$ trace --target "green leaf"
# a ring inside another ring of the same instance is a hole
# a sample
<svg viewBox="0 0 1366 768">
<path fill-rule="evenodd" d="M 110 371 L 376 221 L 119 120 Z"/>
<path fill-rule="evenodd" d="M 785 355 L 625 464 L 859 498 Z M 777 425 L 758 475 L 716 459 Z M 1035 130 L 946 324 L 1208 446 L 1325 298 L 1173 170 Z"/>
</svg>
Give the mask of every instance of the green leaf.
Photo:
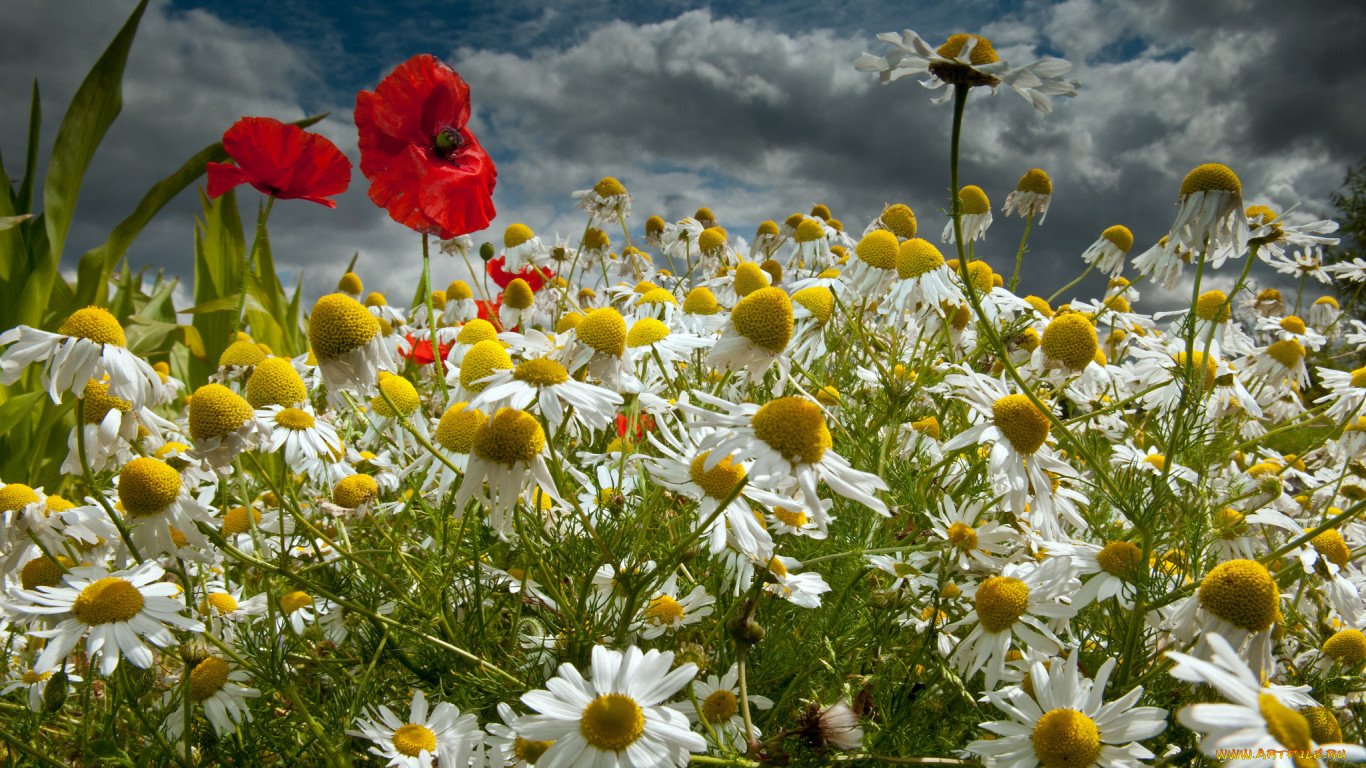
<svg viewBox="0 0 1366 768">
<path fill-rule="evenodd" d="M 39 390 L 14 396 L 0 404 L 0 434 L 8 434 L 30 416 L 41 399 L 48 396 L 45 391 Z"/>
<path fill-rule="evenodd" d="M 27 212 L 32 212 L 32 192 L 33 186 L 36 182 L 36 167 L 40 140 L 41 118 L 41 109 L 38 83 L 35 79 L 32 89 L 29 126 L 24 176 L 16 198 L 15 207 L 18 211 Z"/>
<path fill-rule="evenodd" d="M 48 246 L 45 256 L 36 264 L 26 283 L 25 298 L 40 297 L 47 298 L 57 277 L 61 256 L 83 179 L 98 145 L 122 107 L 121 82 L 129 51 L 147 2 L 141 0 L 125 24 L 79 87 L 59 127 L 45 176 L 43 205 Z M 20 308 L 19 323 L 36 326 L 41 323 L 47 302 L 27 301 Z"/>
<path fill-rule="evenodd" d="M 239 294 L 233 294 L 214 299 L 195 306 L 188 309 L 178 310 L 178 314 L 200 314 L 230 311 L 236 311 L 239 300 Z M 265 308 L 256 297 L 248 293 L 245 304 L 248 310 L 259 312 L 266 312 Z"/>
<path fill-rule="evenodd" d="M 13 216 L 0 216 L 0 231 L 4 231 L 16 227 L 23 222 L 32 218 L 32 214 L 27 213 Z"/>
</svg>

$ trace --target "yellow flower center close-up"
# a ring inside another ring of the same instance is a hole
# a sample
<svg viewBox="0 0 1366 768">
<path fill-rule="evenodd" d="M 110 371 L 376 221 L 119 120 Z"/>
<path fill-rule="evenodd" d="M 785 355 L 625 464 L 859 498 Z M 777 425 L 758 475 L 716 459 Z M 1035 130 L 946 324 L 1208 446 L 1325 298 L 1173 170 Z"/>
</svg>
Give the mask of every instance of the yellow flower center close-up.
<svg viewBox="0 0 1366 768">
<path fill-rule="evenodd" d="M 706 469 L 705 465 L 710 452 L 702 452 L 695 457 L 690 464 L 690 478 L 707 496 L 719 501 L 727 500 L 746 476 L 746 471 L 743 465 L 732 462 L 732 456 L 726 456 L 710 469 Z"/>
<path fill-rule="evenodd" d="M 1180 193 L 1183 197 L 1192 194 L 1209 191 L 1224 192 L 1230 192 L 1240 195 L 1242 190 L 1239 178 L 1228 166 L 1216 163 L 1206 163 L 1198 166 L 1188 173 L 1181 184 Z"/>
<path fill-rule="evenodd" d="M 1211 570 L 1201 582 L 1198 594 L 1200 606 L 1221 619 L 1249 632 L 1258 632 L 1268 629 L 1275 620 L 1279 599 L 1279 588 L 1265 566 L 1253 560 L 1237 559 L 1222 563 Z"/>
<path fill-rule="evenodd" d="M 101 344 L 107 344 L 125 348 L 127 341 L 124 330 L 115 317 L 104 308 L 93 306 L 78 309 L 68 317 L 58 329 L 58 334 L 76 338 L 83 338 Z"/>
<path fill-rule="evenodd" d="M 993 405 L 993 423 L 1010 442 L 1015 449 L 1021 453 L 1031 455 L 1043 446 L 1050 432 L 1051 425 L 1048 417 L 1024 394 L 1010 394 L 996 400 Z"/>
<path fill-rule="evenodd" d="M 1095 764 L 1101 753 L 1100 735 L 1096 723 L 1086 715 L 1071 708 L 1057 708 L 1049 711 L 1042 715 L 1036 723 L 1031 736 L 1035 756 L 1044 768 L 1087 768 Z"/>
<path fill-rule="evenodd" d="M 756 346 L 773 354 L 781 353 L 787 346 L 793 334 L 793 310 L 791 297 L 780 288 L 766 287 L 755 291 L 739 301 L 732 311 L 731 321 L 736 331 Z"/>
<path fill-rule="evenodd" d="M 409 723 L 401 726 L 394 731 L 392 741 L 397 752 L 409 757 L 418 757 L 422 752 L 433 753 L 436 749 L 436 738 L 434 732 L 424 725 Z"/>
<path fill-rule="evenodd" d="M 380 331 L 379 322 L 366 308 L 349 296 L 341 293 L 333 293 L 321 297 L 315 304 L 308 323 L 308 338 L 314 352 L 322 360 L 339 358 L 369 343 Z"/>
<path fill-rule="evenodd" d="M 645 720 L 641 707 L 630 697 L 623 694 L 613 693 L 598 696 L 585 707 L 580 718 L 580 733 L 590 746 L 603 751 L 622 751 L 635 742 L 644 734 Z"/>
<path fill-rule="evenodd" d="M 72 605 L 71 612 L 75 618 L 89 626 L 129 621 L 141 611 L 144 605 L 144 598 L 141 592 L 130 582 L 122 578 L 110 576 L 98 580 L 83 588 Z"/>
<path fill-rule="evenodd" d="M 820 461 L 826 450 L 832 446 L 832 438 L 820 406 L 806 398 L 792 396 L 775 399 L 762 406 L 752 417 L 752 424 L 757 437 L 792 463 L 814 464 Z"/>
<path fill-rule="evenodd" d="M 1009 629 L 1028 610 L 1030 590 L 1024 582 L 1016 578 L 1004 576 L 995 576 L 987 579 L 979 585 L 974 601 L 975 610 L 981 625 L 986 631 L 995 633 Z"/>
<path fill-rule="evenodd" d="M 544 431 L 535 417 L 525 411 L 509 408 L 501 408 L 476 432 L 473 452 L 485 460 L 509 466 L 532 461 L 545 449 L 546 441 Z"/>
<path fill-rule="evenodd" d="M 220 384 L 210 383 L 197 389 L 191 397 L 188 418 L 191 436 L 198 440 L 205 440 L 224 437 L 242 428 L 245 423 L 253 417 L 253 409 L 247 401 L 227 387 Z"/>
<path fill-rule="evenodd" d="M 165 462 L 155 458 L 139 457 L 128 462 L 121 471 L 118 492 L 119 499 L 128 514 L 135 517 L 155 514 L 167 509 L 179 494 L 182 486 L 182 478 L 175 469 Z"/>
<path fill-rule="evenodd" d="M 619 356 L 624 353 L 626 346 L 627 325 L 623 316 L 614 308 L 607 307 L 592 310 L 586 314 L 575 330 L 578 339 L 596 352 L 611 356 Z"/>
</svg>

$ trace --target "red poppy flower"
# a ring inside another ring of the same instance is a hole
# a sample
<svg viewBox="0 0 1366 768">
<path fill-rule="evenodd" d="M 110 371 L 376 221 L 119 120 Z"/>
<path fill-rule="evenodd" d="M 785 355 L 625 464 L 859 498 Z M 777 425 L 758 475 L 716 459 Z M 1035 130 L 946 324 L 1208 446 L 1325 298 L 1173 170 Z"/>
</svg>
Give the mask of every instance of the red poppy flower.
<svg viewBox="0 0 1366 768">
<path fill-rule="evenodd" d="M 543 287 L 544 283 L 555 276 L 551 270 L 533 266 L 528 266 L 517 272 L 509 272 L 504 269 L 505 258 L 501 256 L 487 261 L 486 270 L 488 274 L 499 287 L 504 289 L 515 279 L 520 278 L 526 281 L 534 293 Z"/>
<path fill-rule="evenodd" d="M 324 137 L 269 117 L 242 117 L 223 134 L 223 148 L 236 165 L 212 162 L 207 164 L 207 193 L 212 199 L 245 182 L 263 193 L 281 199 L 304 199 L 332 208 L 337 205 L 330 197 L 343 193 L 349 186 L 352 164 L 333 143 Z"/>
<path fill-rule="evenodd" d="M 423 54 L 407 60 L 379 83 L 374 92 L 358 92 L 354 117 L 358 128 L 362 173 L 372 182 L 368 193 L 372 201 L 386 209 L 394 220 L 414 230 L 447 239 L 483 229 L 496 214 L 491 198 L 497 175 L 492 161 L 467 126 L 470 110 L 468 85 L 454 70 L 432 56 Z"/>
<path fill-rule="evenodd" d="M 412 334 L 407 334 L 405 338 L 409 343 L 411 350 L 407 356 L 416 364 L 420 366 L 431 364 L 434 360 L 432 353 L 432 345 L 429 339 L 416 340 Z M 445 359 L 453 345 L 452 343 L 445 343 L 440 345 L 440 349 L 443 360 Z"/>
<path fill-rule="evenodd" d="M 631 419 L 624 413 L 618 413 L 615 417 L 615 426 L 618 437 L 627 438 L 628 431 L 634 433 L 630 440 L 639 441 L 646 432 L 655 430 L 655 424 L 653 416 L 647 413 L 639 413 L 635 416 L 633 425 Z"/>
</svg>

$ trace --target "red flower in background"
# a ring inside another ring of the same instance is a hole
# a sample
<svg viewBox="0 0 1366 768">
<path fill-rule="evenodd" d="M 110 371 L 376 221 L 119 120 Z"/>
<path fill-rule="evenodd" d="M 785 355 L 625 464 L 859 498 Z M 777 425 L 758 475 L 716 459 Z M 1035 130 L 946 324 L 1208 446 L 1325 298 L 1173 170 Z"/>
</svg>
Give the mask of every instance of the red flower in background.
<svg viewBox="0 0 1366 768">
<path fill-rule="evenodd" d="M 332 208 L 337 204 L 329 198 L 348 189 L 352 164 L 335 145 L 324 137 L 269 117 L 242 117 L 223 134 L 223 148 L 236 165 L 213 162 L 207 164 L 207 192 L 210 198 L 217 198 L 234 187 L 246 183 L 263 193 L 281 199 L 304 199 Z"/>
<path fill-rule="evenodd" d="M 549 269 L 530 266 L 516 272 L 509 272 L 504 269 L 505 259 L 502 255 L 488 261 L 486 269 L 487 273 L 500 288 L 505 288 L 515 279 L 520 278 L 526 281 L 534 293 L 543 287 L 544 283 L 556 276 Z"/>
<path fill-rule="evenodd" d="M 467 126 L 470 110 L 468 85 L 456 72 L 433 56 L 422 54 L 409 59 L 381 81 L 374 92 L 358 92 L 354 118 L 358 128 L 362 173 L 372 182 L 368 193 L 372 201 L 386 209 L 394 220 L 414 230 L 447 239 L 485 228 L 496 213 L 491 199 L 497 175 L 492 161 Z"/>
<path fill-rule="evenodd" d="M 432 345 L 430 339 L 417 340 L 412 334 L 407 334 L 405 338 L 409 342 L 411 350 L 407 357 L 418 366 L 431 364 L 434 360 L 432 353 Z M 453 343 L 442 343 L 440 347 L 441 355 L 444 360 L 451 350 Z"/>
</svg>

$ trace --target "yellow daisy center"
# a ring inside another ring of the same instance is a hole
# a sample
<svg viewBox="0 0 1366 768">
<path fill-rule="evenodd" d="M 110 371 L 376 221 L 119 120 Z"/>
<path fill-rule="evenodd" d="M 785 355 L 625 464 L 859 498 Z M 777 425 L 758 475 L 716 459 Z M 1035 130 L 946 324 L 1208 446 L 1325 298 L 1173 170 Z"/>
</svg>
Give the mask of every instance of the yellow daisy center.
<svg viewBox="0 0 1366 768">
<path fill-rule="evenodd" d="M 358 508 L 376 499 L 379 492 L 378 484 L 372 476 L 365 474 L 356 474 L 345 477 L 333 487 L 332 500 L 337 506 L 348 508 Z"/>
<path fill-rule="evenodd" d="M 162 460 L 146 457 L 138 457 L 128 462 L 121 471 L 118 491 L 119 499 L 126 511 L 132 516 L 142 516 L 156 514 L 166 509 L 178 497 L 182 483 L 179 472 Z"/>
<path fill-rule="evenodd" d="M 1282 329 L 1292 334 L 1303 335 L 1306 331 L 1306 324 L 1301 318 L 1293 315 L 1282 318 L 1279 324 Z"/>
<path fill-rule="evenodd" d="M 583 246 L 591 250 L 595 250 L 604 249 L 610 246 L 610 239 L 606 232 L 601 229 L 595 227 L 588 229 L 582 240 Z"/>
<path fill-rule="evenodd" d="M 110 576 L 100 579 L 85 587 L 78 595 L 71 608 L 72 615 L 85 624 L 90 626 L 129 621 L 141 611 L 144 605 L 144 596 L 133 584 L 122 578 Z"/>
<path fill-rule="evenodd" d="M 512 360 L 502 343 L 494 338 L 477 342 L 466 354 L 461 362 L 460 375 L 461 384 L 468 390 L 475 392 L 483 390 L 488 384 L 479 382 L 490 375 L 495 371 L 513 369 Z"/>
<path fill-rule="evenodd" d="M 520 760 L 530 765 L 534 765 L 554 743 L 554 740 L 534 741 L 517 737 L 514 744 L 514 754 Z"/>
<path fill-rule="evenodd" d="M 473 298 L 473 293 L 468 283 L 462 280 L 455 280 L 450 283 L 446 289 L 447 299 L 451 301 L 458 300 L 467 300 Z"/>
<path fill-rule="evenodd" d="M 406 417 L 416 412 L 421 404 L 417 390 L 411 382 L 400 376 L 381 371 L 378 376 L 378 384 L 381 391 L 389 398 L 387 402 L 383 396 L 373 397 L 370 404 L 373 411 L 379 416 L 391 418 L 395 416 L 395 411 L 390 407 L 389 400 L 398 409 L 398 413 Z"/>
<path fill-rule="evenodd" d="M 1332 710 L 1324 706 L 1306 708 L 1300 712 L 1309 725 L 1311 737 L 1316 744 L 1339 744 L 1344 742 L 1340 724 Z"/>
<path fill-rule="evenodd" d="M 684 616 L 684 610 L 681 604 L 670 595 L 662 594 L 650 600 L 649 604 L 644 612 L 647 622 L 661 626 L 666 626 L 682 620 Z"/>
<path fill-rule="evenodd" d="M 816 403 L 801 397 L 790 396 L 776 399 L 764 404 L 752 418 L 752 423 L 756 436 L 791 462 L 813 464 L 819 462 L 827 449 L 832 446 L 831 435 L 825 421 L 824 414 Z"/>
<path fill-rule="evenodd" d="M 990 212 L 990 202 L 985 192 L 977 185 L 968 185 L 961 188 L 957 198 L 960 206 L 960 213 L 964 215 L 984 215 Z"/>
<path fill-rule="evenodd" d="M 961 522 L 954 522 L 947 528 L 947 535 L 950 542 L 957 548 L 964 551 L 970 551 L 976 549 L 978 544 L 978 535 L 973 528 Z"/>
<path fill-rule="evenodd" d="M 104 308 L 91 306 L 76 311 L 65 320 L 58 330 L 59 334 L 70 337 L 87 339 L 96 343 L 125 347 L 127 342 L 124 331 L 116 318 Z"/>
<path fill-rule="evenodd" d="M 627 328 L 624 317 L 614 308 L 607 307 L 590 311 L 576 327 L 577 338 L 598 353 L 613 356 L 621 356 L 625 351 Z"/>
<path fill-rule="evenodd" d="M 1266 354 L 1287 369 L 1295 369 L 1301 362 L 1305 355 L 1305 350 L 1298 340 L 1289 339 L 1273 342 L 1266 350 Z"/>
<path fill-rule="evenodd" d="M 288 615 L 313 604 L 313 599 L 308 593 L 301 591 L 292 591 L 280 597 L 280 608 L 282 612 Z"/>
<path fill-rule="evenodd" d="M 372 291 L 366 297 L 364 301 L 364 306 L 369 307 L 380 307 L 387 306 L 387 301 L 383 293 Z"/>
<path fill-rule="evenodd" d="M 219 615 L 224 615 L 232 613 L 238 609 L 239 603 L 232 595 L 226 592 L 212 592 L 201 602 L 200 611 L 205 614 L 215 613 Z"/>
<path fill-rule="evenodd" d="M 340 357 L 369 343 L 380 331 L 379 323 L 368 310 L 348 295 L 337 293 L 326 295 L 318 299 L 309 318 L 308 337 L 313 350 L 320 359 L 331 359 Z"/>
<path fill-rule="evenodd" d="M 889 270 L 896 267 L 899 253 L 899 245 L 897 236 L 889 230 L 879 229 L 874 230 L 863 236 L 856 246 L 855 255 L 866 264 L 880 270 Z"/>
<path fill-rule="evenodd" d="M 424 725 L 409 723 L 401 726 L 394 731 L 392 740 L 396 751 L 406 756 L 417 757 L 423 752 L 434 753 L 436 749 L 436 740 L 434 732 Z"/>
<path fill-rule="evenodd" d="M 699 235 L 697 240 L 699 249 L 703 253 L 713 253 L 722 249 L 725 245 L 728 238 L 728 234 L 726 230 L 717 226 L 712 226 L 703 230 Z"/>
<path fill-rule="evenodd" d="M 1312 740 L 1308 721 L 1299 713 L 1283 704 L 1271 694 L 1263 693 L 1258 696 L 1260 712 L 1266 722 L 1267 731 L 1284 747 L 1291 750 L 1307 751 L 1311 748 Z"/>
<path fill-rule="evenodd" d="M 1051 195 L 1052 189 L 1051 179 L 1043 169 L 1034 168 L 1026 172 L 1017 183 L 1016 190 L 1023 192 L 1030 192 L 1041 195 Z"/>
<path fill-rule="evenodd" d="M 1366 388 L 1366 366 L 1356 369 L 1351 372 L 1350 382 L 1350 386 L 1356 388 Z"/>
<path fill-rule="evenodd" d="M 774 354 L 780 353 L 787 347 L 793 332 L 793 314 L 791 297 L 780 288 L 766 287 L 755 291 L 739 301 L 732 312 L 731 321 L 736 331 L 755 345 Z"/>
<path fill-rule="evenodd" d="M 558 362 L 549 358 L 535 358 L 519 364 L 514 370 L 513 378 L 538 386 L 547 386 L 561 384 L 567 381 L 569 377 L 566 369 Z"/>
<path fill-rule="evenodd" d="M 1315 550 L 1323 557 L 1340 568 L 1346 566 L 1350 558 L 1350 550 L 1340 532 L 1336 529 L 1328 529 L 1314 536 L 1310 543 Z"/>
<path fill-rule="evenodd" d="M 645 721 L 642 709 L 632 698 L 623 694 L 614 693 L 598 696 L 584 709 L 580 721 L 580 733 L 591 746 L 604 751 L 621 751 L 639 739 L 644 733 Z"/>
<path fill-rule="evenodd" d="M 959 33 L 951 35 L 936 51 L 943 58 L 956 59 L 970 39 L 975 39 L 976 42 L 969 56 L 970 64 L 981 65 L 997 62 L 999 59 L 989 39 L 979 36 Z"/>
<path fill-rule="evenodd" d="M 446 449 L 459 454 L 469 454 L 473 449 L 475 437 L 478 431 L 487 422 L 487 417 L 481 410 L 469 408 L 467 402 L 460 402 L 448 408 L 439 421 L 436 433 L 437 442 Z"/>
<path fill-rule="evenodd" d="M 883 225 L 899 238 L 909 239 L 914 238 L 918 230 L 918 224 L 912 209 L 907 205 L 898 203 L 889 206 L 884 209 L 880 217 Z"/>
<path fill-rule="evenodd" d="M 609 197 L 625 195 L 627 191 L 623 184 L 614 177 L 608 176 L 601 179 L 594 187 L 594 191 L 601 197 Z"/>
<path fill-rule="evenodd" d="M 736 293 L 741 296 L 746 296 L 762 288 L 768 287 L 770 283 L 769 276 L 763 271 L 759 265 L 753 262 L 743 262 L 736 268 L 733 280 Z"/>
<path fill-rule="evenodd" d="M 337 285 L 337 290 L 354 295 L 359 295 L 363 290 L 363 282 L 359 275 L 353 272 L 346 272 L 340 279 Z"/>
<path fill-rule="evenodd" d="M 40 586 L 56 587 L 61 583 L 62 565 L 69 567 L 72 563 L 67 558 L 60 556 L 55 560 L 47 556 L 41 556 L 26 562 L 20 571 L 20 577 L 22 588 L 26 590 L 32 590 Z"/>
<path fill-rule="evenodd" d="M 639 320 L 632 325 L 628 333 L 626 340 L 627 347 L 634 348 L 652 345 L 666 338 L 670 333 L 669 327 L 658 319 L 646 317 Z"/>
<path fill-rule="evenodd" d="M 511 248 L 521 245 L 534 237 L 534 233 L 532 229 L 526 225 L 521 223 L 514 223 L 505 228 L 504 241 L 504 247 Z"/>
<path fill-rule="evenodd" d="M 302 379 L 288 359 L 275 357 L 265 359 L 258 363 L 247 381 L 245 390 L 247 402 L 254 408 L 263 408 L 269 405 L 291 406 L 307 400 L 307 390 Z"/>
<path fill-rule="evenodd" d="M 258 523 L 263 519 L 261 513 L 253 508 L 243 507 L 234 507 L 226 512 L 223 517 L 220 530 L 225 537 L 246 533 L 250 529 L 253 522 Z"/>
<path fill-rule="evenodd" d="M 1230 192 L 1241 195 L 1241 183 L 1238 177 L 1228 166 L 1215 163 L 1207 163 L 1196 167 L 1186 175 L 1180 188 L 1180 196 L 1185 196 L 1199 192 L 1212 191 Z"/>
<path fill-rule="evenodd" d="M 1231 318 L 1231 308 L 1228 304 L 1227 294 L 1219 290 L 1212 290 L 1201 294 L 1197 299 L 1196 308 L 1196 314 L 1199 319 L 1207 321 L 1224 322 Z"/>
<path fill-rule="evenodd" d="M 804 526 L 808 523 L 808 518 L 806 514 L 799 510 L 790 510 L 780 506 L 772 508 L 774 517 L 784 524 L 794 528 L 800 528 Z"/>
<path fill-rule="evenodd" d="M 1053 318 L 1054 311 L 1047 301 L 1041 297 L 1033 295 L 1029 295 L 1023 298 L 1028 305 L 1045 318 Z"/>
<path fill-rule="evenodd" d="M 1131 250 L 1134 240 L 1131 230 L 1122 225 L 1115 225 L 1108 228 L 1103 231 L 1101 237 L 1114 245 L 1121 251 L 1126 254 Z"/>
<path fill-rule="evenodd" d="M 700 315 L 713 315 L 719 311 L 719 305 L 713 293 L 708 288 L 700 286 L 690 291 L 684 300 L 683 309 L 685 313 Z"/>
<path fill-rule="evenodd" d="M 202 440 L 224 437 L 240 429 L 253 415 L 253 409 L 249 403 L 230 389 L 220 384 L 208 384 L 196 390 L 190 399 L 188 418 L 191 435 L 197 440 Z"/>
<path fill-rule="evenodd" d="M 50 679 L 53 674 L 51 670 L 40 673 L 32 670 L 27 670 L 21 674 L 20 678 L 21 682 L 27 685 L 32 685 Z"/>
<path fill-rule="evenodd" d="M 791 297 L 792 301 L 802 306 L 808 311 L 822 324 L 828 322 L 834 311 L 834 296 L 830 289 L 823 286 L 815 285 L 796 291 Z"/>
<path fill-rule="evenodd" d="M 476 317 L 465 324 L 457 335 L 456 342 L 460 344 L 472 346 L 480 342 L 490 340 L 496 340 L 498 332 L 491 322 Z"/>
<path fill-rule="evenodd" d="M 710 452 L 703 452 L 694 458 L 690 465 L 689 471 L 692 482 L 701 487 L 705 495 L 717 500 L 727 500 L 746 475 L 746 471 L 742 464 L 732 463 L 732 456 L 727 456 L 710 469 L 705 469 L 705 464 Z"/>
<path fill-rule="evenodd" d="M 1346 666 L 1354 666 L 1366 660 L 1366 634 L 1357 629 L 1349 628 L 1337 632 L 1325 640 L 1322 646 L 1322 652 L 1334 660 Z"/>
<path fill-rule="evenodd" d="M 1142 561 L 1142 551 L 1134 542 L 1120 541 L 1111 541 L 1106 544 L 1096 556 L 1097 561 L 1103 571 L 1123 579 L 1128 580 L 1133 577 Z"/>
<path fill-rule="evenodd" d="M 189 675 L 189 691 L 190 699 L 194 702 L 201 702 L 209 698 L 221 690 L 228 680 L 229 666 L 227 662 L 215 656 L 209 656 L 195 666 Z"/>
<path fill-rule="evenodd" d="M 280 410 L 274 417 L 274 422 L 285 429 L 294 430 L 304 430 L 313 428 L 316 423 L 314 416 L 296 406 Z"/>
<path fill-rule="evenodd" d="M 1009 629 L 1027 611 L 1029 602 L 1029 588 L 1024 582 L 1016 578 L 1003 576 L 995 576 L 987 579 L 979 586 L 974 601 L 974 605 L 981 626 L 987 631 L 995 633 Z"/>
<path fill-rule="evenodd" d="M 1205 372 L 1203 386 L 1206 390 L 1210 389 L 1215 385 L 1217 378 L 1217 360 L 1212 356 L 1207 356 L 1203 351 L 1194 351 L 1192 368 L 1198 369 L 1203 365 Z M 1179 372 L 1184 372 L 1187 365 L 1187 357 L 1186 352 L 1179 352 L 1172 357 L 1176 364 L 1175 370 Z"/>
<path fill-rule="evenodd" d="M 938 441 L 942 434 L 941 427 L 936 417 L 932 415 L 911 423 L 912 429 L 919 433 L 924 434 Z"/>
<path fill-rule="evenodd" d="M 1051 359 L 1059 360 L 1070 369 L 1079 370 L 1086 367 L 1094 358 L 1099 346 L 1099 342 L 1094 326 L 1085 316 L 1079 313 L 1069 313 L 1053 318 L 1046 327 L 1043 333 L 1041 343 L 1044 354 Z"/>
<path fill-rule="evenodd" d="M 218 363 L 219 367 L 240 367 L 253 366 L 265 359 L 265 353 L 257 343 L 248 339 L 234 341 L 221 353 Z"/>
<path fill-rule="evenodd" d="M 805 218 L 801 222 L 796 228 L 794 238 L 798 242 L 813 242 L 824 238 L 824 228 L 821 222 L 817 219 Z"/>
<path fill-rule="evenodd" d="M 525 411 L 505 407 L 498 410 L 476 433 L 474 443 L 474 453 L 486 460 L 510 466 L 519 463 L 532 461 L 545 449 L 546 441 L 542 427 L 535 417 Z"/>
<path fill-rule="evenodd" d="M 1094 764 L 1100 756 L 1101 750 L 1100 735 L 1094 720 L 1078 711 L 1067 708 L 1058 708 L 1045 713 L 1037 722 L 1031 735 L 1031 739 L 1036 757 L 1045 768 L 1085 768 Z"/>
<path fill-rule="evenodd" d="M 39 502 L 40 500 L 35 490 L 30 486 L 20 483 L 11 483 L 0 489 L 0 511 L 15 511 L 23 509 L 27 505 Z"/>
<path fill-rule="evenodd" d="M 1275 618 L 1279 596 L 1279 589 L 1264 565 L 1251 560 L 1235 559 L 1218 565 L 1207 574 L 1201 583 L 1198 594 L 1200 606 L 1218 617 L 1240 628 L 1253 632 L 1263 631 L 1271 626 Z"/>
<path fill-rule="evenodd" d="M 677 304 L 677 300 L 669 290 L 664 288 L 657 287 L 644 292 L 641 297 L 636 303 L 637 306 L 648 305 L 652 305 Z"/>
<path fill-rule="evenodd" d="M 1051 425 L 1048 417 L 1023 394 L 1011 394 L 996 400 L 993 405 L 993 423 L 1019 452 L 1028 455 L 1035 453 L 1045 442 L 1049 434 Z"/>
<path fill-rule="evenodd" d="M 724 723 L 738 713 L 738 703 L 736 695 L 727 689 L 719 689 L 707 696 L 702 703 L 702 711 L 708 722 L 713 724 Z"/>
<path fill-rule="evenodd" d="M 96 424 L 101 423 L 110 411 L 128 412 L 131 408 L 131 402 L 115 396 L 110 395 L 107 383 L 90 379 L 83 390 L 82 398 L 84 402 L 84 421 L 88 424 Z"/>
<path fill-rule="evenodd" d="M 524 310 L 530 308 L 534 302 L 534 293 L 528 283 L 523 278 L 515 278 L 505 287 L 503 295 L 503 305 L 516 310 Z"/>
</svg>

